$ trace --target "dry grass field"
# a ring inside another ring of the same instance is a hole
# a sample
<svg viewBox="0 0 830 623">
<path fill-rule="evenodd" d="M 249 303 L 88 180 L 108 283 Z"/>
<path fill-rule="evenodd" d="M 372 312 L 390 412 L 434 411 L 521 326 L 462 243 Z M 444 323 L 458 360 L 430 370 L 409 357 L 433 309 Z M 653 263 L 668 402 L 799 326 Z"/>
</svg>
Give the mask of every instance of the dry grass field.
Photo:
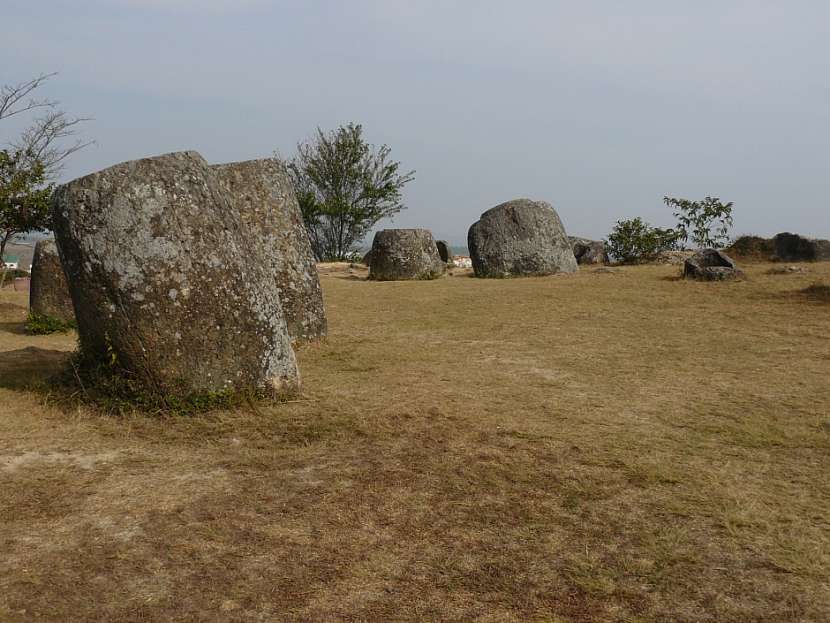
<svg viewBox="0 0 830 623">
<path fill-rule="evenodd" d="M 814 283 L 830 283 L 830 263 L 809 265 L 807 273 L 768 274 L 771 264 L 747 265 L 748 280 L 736 283 L 688 283 L 675 279 L 677 267 L 647 266 L 535 279 L 477 280 L 461 274 L 427 283 L 364 282 L 362 272 L 328 267 L 323 273 L 331 337 L 299 351 L 305 387 L 302 401 L 191 417 L 111 416 L 57 403 L 42 385 L 74 346 L 74 336 L 32 337 L 22 334 L 26 296 L 4 290 L 0 301 L 0 621 L 539 621 L 827 622 L 830 616 L 830 296 Z"/>
</svg>

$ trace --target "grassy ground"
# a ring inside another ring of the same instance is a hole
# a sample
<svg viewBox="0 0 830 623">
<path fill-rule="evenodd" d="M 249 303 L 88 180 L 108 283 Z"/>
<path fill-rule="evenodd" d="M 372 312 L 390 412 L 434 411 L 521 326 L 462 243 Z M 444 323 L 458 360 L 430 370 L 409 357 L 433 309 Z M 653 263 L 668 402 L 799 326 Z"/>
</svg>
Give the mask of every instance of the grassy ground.
<svg viewBox="0 0 830 623">
<path fill-rule="evenodd" d="M 299 351 L 306 393 L 300 402 L 188 418 L 106 417 L 82 408 L 63 410 L 30 386 L 58 369 L 75 336 L 32 337 L 21 334 L 26 300 L 20 293 L 0 292 L 0 620 L 5 621 L 694 621 L 829 621 L 830 605 L 830 297 L 801 291 L 815 282 L 830 283 L 830 263 L 808 266 L 809 273 L 768 275 L 769 264 L 749 265 L 745 282 L 708 284 L 678 282 L 675 267 L 647 266 L 548 278 L 482 281 L 460 276 L 422 283 L 367 283 L 360 272 L 326 270 L 323 278 L 331 331 L 328 341 Z"/>
</svg>

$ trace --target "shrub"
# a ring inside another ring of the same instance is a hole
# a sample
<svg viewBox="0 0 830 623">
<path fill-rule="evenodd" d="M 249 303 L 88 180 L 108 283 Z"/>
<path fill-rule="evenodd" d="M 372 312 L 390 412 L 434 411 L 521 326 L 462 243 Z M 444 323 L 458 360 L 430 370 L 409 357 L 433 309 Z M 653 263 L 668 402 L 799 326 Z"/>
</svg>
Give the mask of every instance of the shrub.
<svg viewBox="0 0 830 623">
<path fill-rule="evenodd" d="M 653 260 L 660 252 L 677 249 L 679 234 L 674 230 L 653 227 L 638 217 L 633 219 L 618 221 L 605 242 L 609 254 L 613 259 L 622 263 L 639 263 Z"/>
<path fill-rule="evenodd" d="M 728 254 L 735 257 L 759 259 L 768 260 L 775 254 L 774 243 L 772 239 L 764 238 L 758 236 L 748 235 L 744 235 L 735 239 L 726 250 Z"/>
<path fill-rule="evenodd" d="M 25 328 L 26 332 L 32 335 L 46 335 L 54 333 L 64 333 L 77 327 L 75 321 L 66 321 L 44 314 L 37 314 L 30 311 L 25 324 Z"/>
</svg>

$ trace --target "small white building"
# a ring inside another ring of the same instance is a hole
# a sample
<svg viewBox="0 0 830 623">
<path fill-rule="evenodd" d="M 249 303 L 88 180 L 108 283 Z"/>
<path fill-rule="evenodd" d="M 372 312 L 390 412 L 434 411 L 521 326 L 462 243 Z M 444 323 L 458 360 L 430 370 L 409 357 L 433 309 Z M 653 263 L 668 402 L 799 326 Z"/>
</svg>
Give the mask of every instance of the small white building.
<svg viewBox="0 0 830 623">
<path fill-rule="evenodd" d="M 5 255 L 3 258 L 3 263 L 5 268 L 15 270 L 19 268 L 19 257 L 14 255 Z"/>
</svg>

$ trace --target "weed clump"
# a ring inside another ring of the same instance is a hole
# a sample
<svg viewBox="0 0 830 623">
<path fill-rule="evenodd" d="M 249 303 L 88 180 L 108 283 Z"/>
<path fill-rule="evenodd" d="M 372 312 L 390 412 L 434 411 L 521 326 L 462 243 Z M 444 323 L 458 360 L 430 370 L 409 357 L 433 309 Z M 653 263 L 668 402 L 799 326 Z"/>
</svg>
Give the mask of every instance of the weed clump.
<svg viewBox="0 0 830 623">
<path fill-rule="evenodd" d="M 30 311 L 25 322 L 25 329 L 28 334 L 33 335 L 47 335 L 55 333 L 65 333 L 78 327 L 74 321 L 67 321 L 51 316 L 44 314 L 40 314 Z"/>
<path fill-rule="evenodd" d="M 67 366 L 54 380 L 53 386 L 58 390 L 58 401 L 79 402 L 95 407 L 108 414 L 121 415 L 137 411 L 150 414 L 181 415 L 192 415 L 211 411 L 233 409 L 266 398 L 265 392 L 230 388 L 218 391 L 207 391 L 197 392 L 189 391 L 182 380 L 173 387 L 167 387 L 148 385 L 146 375 L 140 375 L 122 366 L 112 346 L 108 345 L 105 360 L 86 353 L 81 349 L 70 358 Z"/>
</svg>

